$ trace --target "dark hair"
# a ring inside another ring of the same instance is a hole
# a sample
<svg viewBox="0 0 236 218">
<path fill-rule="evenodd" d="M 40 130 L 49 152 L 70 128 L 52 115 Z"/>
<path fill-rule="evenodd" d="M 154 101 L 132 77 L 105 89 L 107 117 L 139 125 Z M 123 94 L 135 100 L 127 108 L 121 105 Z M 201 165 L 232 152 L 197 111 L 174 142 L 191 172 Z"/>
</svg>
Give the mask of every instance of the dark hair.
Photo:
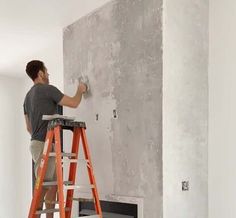
<svg viewBox="0 0 236 218">
<path fill-rule="evenodd" d="M 45 72 L 45 68 L 46 69 L 43 62 L 38 60 L 34 60 L 30 61 L 28 64 L 27 62 L 26 68 L 26 72 L 29 77 L 34 81 L 38 76 L 38 73 L 41 69 L 41 71 Z"/>
</svg>

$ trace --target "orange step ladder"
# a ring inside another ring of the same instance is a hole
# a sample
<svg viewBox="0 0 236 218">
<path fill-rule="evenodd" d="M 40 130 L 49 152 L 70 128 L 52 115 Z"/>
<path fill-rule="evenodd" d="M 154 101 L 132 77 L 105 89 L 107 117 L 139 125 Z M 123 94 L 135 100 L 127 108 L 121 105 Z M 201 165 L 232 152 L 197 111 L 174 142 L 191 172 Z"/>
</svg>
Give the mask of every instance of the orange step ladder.
<svg viewBox="0 0 236 218">
<path fill-rule="evenodd" d="M 86 217 L 95 218 L 102 218 L 102 214 L 100 202 L 97 188 L 92 166 L 90 153 L 89 151 L 88 144 L 85 132 L 86 126 L 84 122 L 79 122 L 75 121 L 71 118 L 59 115 L 54 115 L 50 116 L 44 115 L 43 118 L 45 120 L 49 120 L 47 133 L 43 152 L 40 166 L 38 172 L 38 176 L 35 184 L 34 191 L 29 213 L 28 218 L 37 218 L 38 215 L 46 213 L 52 213 L 59 212 L 61 218 L 71 218 L 72 207 L 74 191 L 75 189 L 79 189 L 84 187 L 75 184 L 76 178 L 76 171 L 77 167 L 79 150 L 79 144 L 81 138 L 83 147 L 85 159 L 87 163 L 87 168 L 90 184 L 90 188 L 92 192 L 95 207 L 96 215 L 88 216 Z M 57 185 L 57 189 L 59 204 L 59 209 L 54 209 L 36 210 L 38 209 L 42 192 L 43 186 L 47 186 L 50 185 Z M 73 131 L 73 139 L 71 153 L 62 153 L 61 148 L 61 130 L 65 129 Z M 55 156 L 56 167 L 57 181 L 53 182 L 44 182 L 44 179 L 46 172 L 48 160 L 50 156 Z M 62 163 L 65 161 L 70 163 L 69 170 L 69 176 L 68 181 L 64 182 L 63 179 L 63 174 Z M 53 139 L 55 140 L 55 153 L 51 152 Z M 67 193 L 65 198 L 64 191 L 68 192 Z"/>
</svg>

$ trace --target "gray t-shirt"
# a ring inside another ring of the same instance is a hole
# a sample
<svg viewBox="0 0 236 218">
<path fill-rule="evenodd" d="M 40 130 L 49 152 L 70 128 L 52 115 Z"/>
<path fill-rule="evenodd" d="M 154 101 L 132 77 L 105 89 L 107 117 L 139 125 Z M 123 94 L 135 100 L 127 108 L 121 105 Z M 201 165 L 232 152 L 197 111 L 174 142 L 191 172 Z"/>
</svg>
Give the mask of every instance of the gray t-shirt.
<svg viewBox="0 0 236 218">
<path fill-rule="evenodd" d="M 64 96 L 62 92 L 55 87 L 51 85 L 43 84 L 35 84 L 29 91 L 26 96 L 24 102 L 24 114 L 27 114 L 32 128 L 32 133 L 31 140 L 34 140 L 45 141 L 47 130 L 48 121 L 42 120 L 42 116 L 45 115 L 52 115 L 56 113 L 57 113 L 57 106 L 63 97 Z"/>
</svg>

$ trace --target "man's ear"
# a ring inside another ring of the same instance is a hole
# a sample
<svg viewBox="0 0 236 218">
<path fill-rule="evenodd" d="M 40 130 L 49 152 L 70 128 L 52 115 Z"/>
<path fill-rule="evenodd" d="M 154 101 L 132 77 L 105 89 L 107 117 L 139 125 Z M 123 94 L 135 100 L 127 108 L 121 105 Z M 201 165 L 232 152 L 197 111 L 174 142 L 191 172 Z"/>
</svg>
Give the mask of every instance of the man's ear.
<svg viewBox="0 0 236 218">
<path fill-rule="evenodd" d="M 44 73 L 44 72 L 40 70 L 38 73 L 38 77 L 43 77 Z"/>
</svg>

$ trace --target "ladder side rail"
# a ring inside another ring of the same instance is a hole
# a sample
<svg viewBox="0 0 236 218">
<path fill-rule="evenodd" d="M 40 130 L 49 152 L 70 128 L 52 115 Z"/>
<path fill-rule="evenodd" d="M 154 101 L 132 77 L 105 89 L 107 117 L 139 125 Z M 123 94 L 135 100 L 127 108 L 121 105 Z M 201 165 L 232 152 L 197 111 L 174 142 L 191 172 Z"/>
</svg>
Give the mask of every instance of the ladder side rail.
<svg viewBox="0 0 236 218">
<path fill-rule="evenodd" d="M 79 152 L 79 144 L 81 135 L 81 131 L 79 127 L 74 127 L 73 133 L 73 137 L 71 153 L 74 153 L 75 155 L 75 157 L 70 158 L 73 159 L 78 160 Z M 71 210 L 66 211 L 66 218 L 70 218 L 71 217 L 72 207 L 73 201 L 74 189 L 70 189 L 72 190 L 67 190 L 66 203 L 66 208 L 71 208 Z M 77 162 L 71 162 L 69 168 L 69 176 L 68 181 L 73 182 L 70 184 L 75 185 L 76 175 L 77 166 Z"/>
<path fill-rule="evenodd" d="M 92 185 L 94 185 L 94 188 L 92 188 L 92 192 L 94 197 L 95 203 L 95 208 L 98 215 L 99 213 L 100 218 L 102 218 L 102 212 L 98 194 L 97 187 L 95 179 L 92 165 L 90 152 L 88 146 L 88 144 L 86 136 L 85 129 L 83 128 L 81 128 L 82 143 L 85 157 L 88 161 L 87 168 L 88 173 L 91 186 Z"/>
<path fill-rule="evenodd" d="M 52 142 L 54 134 L 53 130 L 48 130 L 47 132 L 44 148 L 40 165 L 38 171 L 38 175 L 36 181 L 34 190 L 33 199 L 32 199 L 29 213 L 28 218 L 36 218 L 36 211 L 40 201 L 40 197 L 42 193 L 42 187 L 43 181 L 45 177 L 48 162 L 49 154 L 52 148 Z"/>
<path fill-rule="evenodd" d="M 61 139 L 60 134 L 61 126 L 56 126 L 54 129 L 55 139 L 55 143 L 56 161 L 56 169 L 57 179 L 59 203 L 60 214 L 60 218 L 65 218 L 65 212 L 64 199 L 63 184 L 63 180 L 62 163 L 61 146 Z"/>
</svg>

